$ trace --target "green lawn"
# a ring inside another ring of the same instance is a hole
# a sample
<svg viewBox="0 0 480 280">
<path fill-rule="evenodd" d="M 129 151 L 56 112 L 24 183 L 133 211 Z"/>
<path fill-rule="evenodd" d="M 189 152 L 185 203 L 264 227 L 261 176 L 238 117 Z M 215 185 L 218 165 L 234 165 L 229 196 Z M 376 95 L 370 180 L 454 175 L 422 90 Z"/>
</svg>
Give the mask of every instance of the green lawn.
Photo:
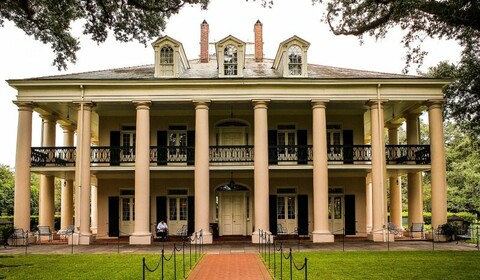
<svg viewBox="0 0 480 280">
<path fill-rule="evenodd" d="M 479 279 L 480 275 L 480 252 L 472 251 L 408 251 L 386 252 L 364 252 L 323 252 L 295 253 L 294 258 L 298 266 L 302 266 L 305 256 L 308 260 L 308 279 L 405 279 Z M 289 261 L 284 259 L 283 262 L 283 279 L 289 279 Z M 276 254 L 276 279 L 280 279 L 280 259 L 279 254 Z M 295 271 L 294 268 L 293 279 L 304 279 L 304 271 Z M 270 256 L 270 271 L 273 276 L 273 255 Z M 266 261 L 267 269 L 269 265 L 267 257 Z"/>
<path fill-rule="evenodd" d="M 147 266 L 152 269 L 156 267 L 160 259 L 160 254 L 135 255 L 137 254 L 103 254 L 99 255 L 87 254 L 61 255 L 42 255 L 32 254 L 30 255 L 0 255 L 0 279 L 87 279 L 142 279 L 142 260 L 145 256 Z M 173 259 L 168 262 L 164 262 L 165 279 L 174 279 Z M 177 266 L 176 279 L 183 279 L 183 265 L 182 254 L 176 255 L 177 261 Z M 146 279 L 161 279 L 161 270 L 160 268 L 154 272 L 146 272 Z M 186 276 L 190 271 L 189 255 L 185 255 L 186 269 Z M 194 255 L 192 255 L 192 270 L 194 266 Z M 165 255 L 169 259 L 171 255 Z M 197 255 L 197 260 L 201 257 Z"/>
</svg>

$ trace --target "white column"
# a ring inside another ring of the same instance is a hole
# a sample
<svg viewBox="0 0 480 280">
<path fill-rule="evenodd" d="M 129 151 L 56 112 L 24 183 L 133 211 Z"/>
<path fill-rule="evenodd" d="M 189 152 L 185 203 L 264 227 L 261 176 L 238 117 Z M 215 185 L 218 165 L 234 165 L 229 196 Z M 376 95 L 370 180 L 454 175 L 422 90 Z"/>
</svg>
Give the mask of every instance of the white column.
<svg viewBox="0 0 480 280">
<path fill-rule="evenodd" d="M 436 228 L 440 225 L 447 223 L 447 203 L 446 180 L 446 167 L 445 156 L 442 111 L 442 101 L 438 100 L 428 101 L 429 124 L 431 159 L 431 181 L 432 213 L 432 228 Z"/>
<path fill-rule="evenodd" d="M 411 226 L 412 223 L 423 223 L 423 201 L 422 180 L 422 176 L 421 172 L 409 172 L 407 176 L 408 180 L 408 226 Z M 419 119 L 420 114 L 413 113 L 406 116 L 407 132 L 407 145 L 418 145 L 420 142 Z"/>
<path fill-rule="evenodd" d="M 137 115 L 136 122 L 136 137 L 135 160 L 135 220 L 134 231 L 130 237 L 130 244 L 151 244 L 152 240 L 152 235 L 150 231 L 149 221 L 150 199 L 150 111 L 151 101 L 142 101 L 140 102 L 135 102 Z"/>
<path fill-rule="evenodd" d="M 62 179 L 61 194 L 61 229 L 66 229 L 69 225 L 73 224 L 73 180 L 69 178 Z M 66 147 L 73 147 L 74 143 L 74 127 L 70 126 L 62 126 L 63 130 L 63 145 Z"/>
<path fill-rule="evenodd" d="M 92 234 L 97 234 L 98 224 L 98 195 L 97 197 L 98 191 L 98 181 L 96 177 L 92 175 L 91 182 L 91 228 Z"/>
<path fill-rule="evenodd" d="M 209 167 L 209 102 L 205 101 L 194 101 L 195 107 L 195 158 L 194 169 L 195 207 L 195 231 L 198 232 L 203 229 L 203 242 L 210 245 L 213 241 L 213 237 L 209 230 L 209 195 L 210 186 Z"/>
<path fill-rule="evenodd" d="M 313 202 L 314 212 L 313 216 L 314 220 L 314 226 L 312 234 L 313 240 L 314 243 L 323 242 L 334 242 L 334 235 L 329 230 L 328 207 L 328 167 L 327 144 L 326 115 L 326 101 L 316 100 L 312 101 L 313 119 Z"/>
<path fill-rule="evenodd" d="M 55 189 L 55 177 L 51 175 L 45 175 L 41 174 L 40 177 L 39 200 L 39 225 L 44 226 L 49 226 L 52 231 L 54 230 L 54 225 L 55 203 L 54 204 L 55 197 L 54 193 Z M 57 117 L 50 115 L 41 115 L 42 121 L 43 130 L 42 141 L 42 147 L 51 148 L 55 147 L 56 131 L 56 123 Z M 48 159 L 53 165 L 55 161 L 55 154 L 52 150 L 51 152 L 47 153 Z"/>
<path fill-rule="evenodd" d="M 92 243 L 92 235 L 90 229 L 90 208 L 91 182 L 90 161 L 91 127 L 91 114 L 93 103 L 89 102 L 80 102 L 78 109 L 78 125 L 76 169 L 76 195 L 78 199 L 75 205 L 75 216 L 78 217 L 78 223 L 76 220 L 76 224 L 79 227 L 78 238 L 74 238 L 74 243 L 85 245 Z"/>
<path fill-rule="evenodd" d="M 402 227 L 402 202 L 401 181 L 401 177 L 399 176 L 397 171 L 390 171 L 389 177 L 390 187 L 390 220 L 394 225 L 398 227 Z M 389 140 L 389 144 L 394 145 L 398 145 L 398 129 L 400 126 L 400 124 L 388 124 Z"/>
<path fill-rule="evenodd" d="M 368 237 L 370 240 L 377 241 L 386 241 L 384 230 L 386 223 L 385 192 L 386 179 L 385 162 L 384 126 L 383 113 L 383 106 L 381 100 L 373 100 L 368 103 L 370 107 L 371 117 L 371 127 L 372 165 L 372 231 Z"/>
<path fill-rule="evenodd" d="M 14 203 L 14 227 L 30 231 L 30 205 L 31 193 L 30 176 L 31 154 L 32 130 L 32 120 L 33 104 L 31 103 L 14 102 L 18 108 L 18 117 L 17 134 L 16 151 L 15 174 Z"/>
<path fill-rule="evenodd" d="M 254 231 L 252 234 L 252 243 L 258 243 L 260 230 L 265 232 L 269 232 L 269 173 L 268 150 L 268 100 L 253 100 L 254 118 Z"/>
<path fill-rule="evenodd" d="M 366 231 L 369 235 L 372 231 L 372 179 L 371 172 L 367 172 L 366 181 Z"/>
</svg>

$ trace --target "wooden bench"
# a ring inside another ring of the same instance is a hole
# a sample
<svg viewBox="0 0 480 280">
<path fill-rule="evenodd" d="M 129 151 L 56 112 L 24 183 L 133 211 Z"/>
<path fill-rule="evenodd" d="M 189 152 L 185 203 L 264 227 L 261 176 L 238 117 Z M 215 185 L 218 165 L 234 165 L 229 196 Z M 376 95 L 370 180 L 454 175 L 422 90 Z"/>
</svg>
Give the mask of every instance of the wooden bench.
<svg viewBox="0 0 480 280">
<path fill-rule="evenodd" d="M 421 234 L 421 238 L 424 239 L 425 239 L 424 226 L 424 224 L 422 223 L 412 223 L 411 227 L 410 225 L 410 231 L 409 229 L 410 234 L 410 238 L 413 238 L 415 232 L 420 232 Z"/>
</svg>

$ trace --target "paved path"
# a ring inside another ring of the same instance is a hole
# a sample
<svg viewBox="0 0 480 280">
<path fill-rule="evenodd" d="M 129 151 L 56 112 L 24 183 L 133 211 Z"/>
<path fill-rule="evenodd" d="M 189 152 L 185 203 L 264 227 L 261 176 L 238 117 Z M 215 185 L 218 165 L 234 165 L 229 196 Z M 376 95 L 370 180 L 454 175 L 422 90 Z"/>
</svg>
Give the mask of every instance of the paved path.
<svg viewBox="0 0 480 280">
<path fill-rule="evenodd" d="M 187 280 L 207 280 L 214 279 L 243 280 L 247 279 L 252 280 L 261 280 L 272 279 L 261 260 L 258 254 L 206 254 L 196 266 L 189 276 Z"/>
</svg>

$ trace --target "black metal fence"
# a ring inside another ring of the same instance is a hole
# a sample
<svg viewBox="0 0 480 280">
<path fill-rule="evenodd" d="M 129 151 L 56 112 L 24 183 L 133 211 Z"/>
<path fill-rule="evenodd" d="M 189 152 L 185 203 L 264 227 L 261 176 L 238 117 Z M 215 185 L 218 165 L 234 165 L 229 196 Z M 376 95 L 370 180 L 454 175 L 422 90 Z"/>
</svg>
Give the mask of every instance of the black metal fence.
<svg viewBox="0 0 480 280">
<path fill-rule="evenodd" d="M 189 263 L 189 268 L 191 271 L 192 265 L 192 255 L 194 259 L 195 264 L 200 257 L 203 252 L 203 230 L 196 232 L 191 236 L 182 239 L 182 243 L 179 248 L 174 242 L 172 250 L 172 253 L 168 254 L 165 253 L 165 244 L 163 247 L 158 261 L 155 267 L 149 267 L 146 263 L 145 256 L 142 260 L 143 264 L 142 271 L 143 280 L 146 280 L 146 272 L 153 273 L 160 269 L 160 279 L 165 279 L 165 262 L 173 261 L 173 280 L 177 279 L 177 261 L 181 261 L 183 275 L 183 279 L 186 279 L 186 268 L 187 264 L 186 260 L 186 256 L 188 253 Z M 177 252 L 181 252 L 181 260 L 177 260 Z M 192 245 L 193 243 L 194 250 L 193 255 L 192 252 Z M 185 252 L 187 247 L 189 252 Z"/>
<path fill-rule="evenodd" d="M 294 258 L 292 251 L 292 248 L 288 248 L 287 253 L 285 253 L 284 246 L 283 242 L 276 242 L 273 235 L 260 229 L 259 232 L 259 251 L 264 261 L 270 270 L 273 270 L 273 275 L 275 279 L 284 279 L 284 266 L 284 262 L 288 262 L 285 265 L 288 265 L 288 279 L 293 279 L 293 275 L 294 271 L 303 271 L 304 280 L 308 280 L 308 259 L 304 257 L 303 263 L 298 265 Z M 278 264 L 279 269 L 276 268 Z M 277 276 L 277 270 L 279 271 Z"/>
</svg>

